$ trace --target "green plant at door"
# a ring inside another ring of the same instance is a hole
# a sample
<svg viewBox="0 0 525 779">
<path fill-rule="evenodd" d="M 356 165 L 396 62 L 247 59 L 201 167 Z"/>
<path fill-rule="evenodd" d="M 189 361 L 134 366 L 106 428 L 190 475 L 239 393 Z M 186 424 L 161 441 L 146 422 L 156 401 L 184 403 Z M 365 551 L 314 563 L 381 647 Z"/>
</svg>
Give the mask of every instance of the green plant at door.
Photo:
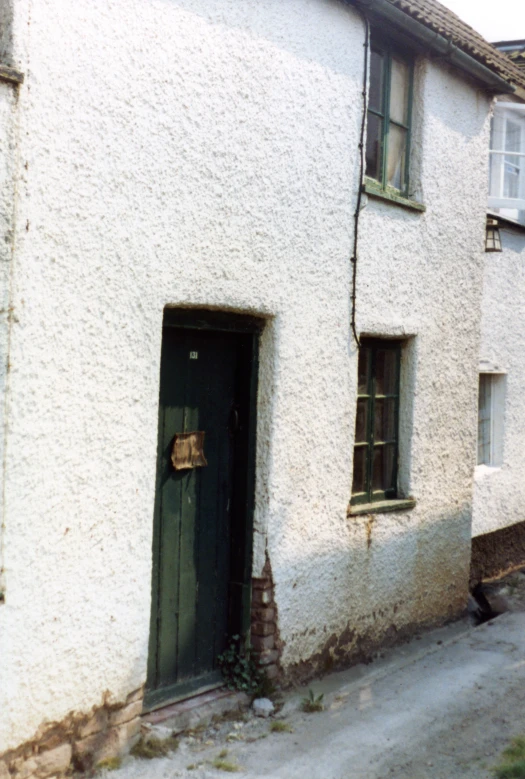
<svg viewBox="0 0 525 779">
<path fill-rule="evenodd" d="M 256 694 L 261 688 L 264 682 L 264 676 L 256 662 L 252 648 L 248 647 L 243 650 L 241 643 L 241 637 L 234 634 L 228 647 L 222 654 L 218 656 L 218 664 L 226 683 L 228 689 L 241 691 L 251 694 Z"/>
</svg>

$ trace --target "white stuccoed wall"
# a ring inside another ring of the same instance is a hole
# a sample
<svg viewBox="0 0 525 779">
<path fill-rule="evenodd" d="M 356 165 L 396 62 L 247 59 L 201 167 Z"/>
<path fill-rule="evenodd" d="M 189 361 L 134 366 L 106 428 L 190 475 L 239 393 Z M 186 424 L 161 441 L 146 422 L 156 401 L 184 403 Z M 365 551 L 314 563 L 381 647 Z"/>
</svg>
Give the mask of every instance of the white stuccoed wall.
<svg viewBox="0 0 525 779">
<path fill-rule="evenodd" d="M 478 466 L 475 473 L 473 524 L 473 536 L 478 536 L 525 521 L 525 450 L 523 444 L 525 409 L 525 398 L 523 390 L 525 383 L 525 333 L 523 328 L 525 289 L 525 231 L 519 228 L 505 227 L 501 230 L 503 252 L 485 254 L 485 274 L 480 358 L 484 369 L 499 371 L 505 374 L 503 402 L 496 412 L 501 415 L 503 434 L 502 461 L 496 467 Z"/>
<path fill-rule="evenodd" d="M 358 287 L 358 327 L 365 333 L 415 335 L 405 359 L 402 479 L 419 503 L 414 511 L 379 515 L 373 519 L 346 517 L 351 485 L 357 360 L 349 328 L 350 258 L 357 182 L 364 27 L 355 12 L 334 0 L 19 0 L 15 25 L 15 63 L 27 73 L 20 97 L 20 153 L 6 497 L 6 604 L 0 608 L 0 751 L 31 737 L 40 724 L 99 704 L 105 690 L 117 701 L 145 681 L 150 611 L 151 546 L 162 311 L 165 305 L 211 306 L 258 314 L 269 319 L 262 341 L 259 400 L 255 572 L 261 571 L 266 544 L 273 567 L 285 667 L 312 657 L 349 626 L 353 636 L 347 644 L 455 613 L 465 600 L 469 556 L 472 474 L 475 458 L 476 389 L 489 100 L 440 65 L 419 68 L 415 152 L 418 193 L 428 207 L 424 216 L 370 199 L 363 212 Z"/>
</svg>

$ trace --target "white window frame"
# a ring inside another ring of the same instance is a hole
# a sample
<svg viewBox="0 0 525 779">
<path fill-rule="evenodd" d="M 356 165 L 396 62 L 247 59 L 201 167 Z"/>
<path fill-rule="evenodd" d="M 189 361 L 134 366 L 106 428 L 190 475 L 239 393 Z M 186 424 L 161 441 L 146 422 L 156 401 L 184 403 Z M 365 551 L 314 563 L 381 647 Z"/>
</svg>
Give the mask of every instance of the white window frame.
<svg viewBox="0 0 525 779">
<path fill-rule="evenodd" d="M 518 222 L 525 222 L 525 104 L 515 103 L 495 103 L 491 137 L 490 162 L 490 187 L 488 203 L 490 209 L 495 209 L 503 216 Z M 519 170 L 518 179 L 518 198 L 505 197 L 505 159 L 512 158 L 514 163 Z M 519 125 L 521 129 L 520 147 L 518 151 L 510 152 L 505 149 L 508 123 Z"/>
<path fill-rule="evenodd" d="M 490 381 L 489 420 L 489 440 L 488 445 L 489 451 L 488 460 L 480 461 L 479 456 L 479 415 L 481 410 L 478 403 L 478 429 L 477 452 L 477 467 L 499 468 L 503 463 L 504 428 L 505 410 L 506 382 L 506 373 L 499 371 L 490 371 L 481 369 L 479 373 L 479 382 L 481 386 L 482 377 L 488 377 Z"/>
</svg>

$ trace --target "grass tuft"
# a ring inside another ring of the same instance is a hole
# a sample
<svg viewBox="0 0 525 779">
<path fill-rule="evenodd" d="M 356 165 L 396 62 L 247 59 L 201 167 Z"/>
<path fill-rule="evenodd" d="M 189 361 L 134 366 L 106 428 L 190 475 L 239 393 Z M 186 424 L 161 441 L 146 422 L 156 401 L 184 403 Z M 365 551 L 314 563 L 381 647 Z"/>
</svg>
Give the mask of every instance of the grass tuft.
<svg viewBox="0 0 525 779">
<path fill-rule="evenodd" d="M 279 733 L 292 733 L 293 729 L 289 723 L 280 720 L 276 720 L 271 723 L 270 728 L 270 732 Z"/>
<path fill-rule="evenodd" d="M 510 745 L 502 752 L 503 762 L 493 769 L 494 776 L 498 779 L 525 779 L 525 737 L 521 736 L 513 739 Z"/>
<path fill-rule="evenodd" d="M 154 737 L 144 738 L 143 736 L 131 750 L 131 755 L 140 759 L 152 759 L 166 756 L 171 752 L 176 751 L 179 745 L 178 739 L 172 736 L 165 739 L 159 739 Z"/>
<path fill-rule="evenodd" d="M 521 760 L 513 763 L 505 763 L 494 769 L 494 774 L 497 779 L 525 779 L 525 760 Z"/>
<path fill-rule="evenodd" d="M 212 762 L 212 766 L 218 770 L 226 772 L 237 772 L 241 769 L 237 765 L 229 761 L 224 760 L 217 758 Z"/>
<path fill-rule="evenodd" d="M 113 758 L 108 758 L 101 761 L 97 764 L 96 769 L 101 770 L 111 771 L 116 770 L 121 766 L 122 762 L 121 758 L 117 757 L 111 757 Z"/>
<path fill-rule="evenodd" d="M 314 691 L 310 688 L 308 692 L 308 696 L 302 699 L 302 711 L 309 713 L 322 712 L 324 709 L 323 698 L 324 700 L 324 694 L 320 694 L 319 696 L 315 696 Z"/>
</svg>

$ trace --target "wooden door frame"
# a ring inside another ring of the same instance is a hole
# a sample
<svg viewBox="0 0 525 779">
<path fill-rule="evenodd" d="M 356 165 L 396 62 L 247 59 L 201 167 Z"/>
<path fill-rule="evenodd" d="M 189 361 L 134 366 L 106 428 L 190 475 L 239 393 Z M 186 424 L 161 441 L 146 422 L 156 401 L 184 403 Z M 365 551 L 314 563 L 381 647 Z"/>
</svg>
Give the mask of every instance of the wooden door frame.
<svg viewBox="0 0 525 779">
<path fill-rule="evenodd" d="M 244 494 L 242 515 L 244 520 L 244 543 L 242 551 L 241 580 L 236 590 L 234 584 L 230 598 L 230 608 L 233 601 L 240 612 L 238 616 L 238 627 L 232 632 L 240 632 L 245 645 L 249 645 L 250 635 L 251 591 L 255 489 L 257 401 L 259 339 L 266 320 L 253 316 L 206 309 L 190 309 L 165 307 L 162 328 L 192 329 L 248 335 L 251 361 L 248 383 L 248 431 L 246 449 L 245 483 L 237 486 Z M 145 698 L 145 710 L 151 710 L 168 704 L 175 699 L 164 700 L 160 690 L 147 691 Z M 189 683 L 187 695 L 184 691 L 178 699 L 187 698 L 194 694 Z M 153 559 L 152 578 L 155 574 L 155 563 Z"/>
</svg>

